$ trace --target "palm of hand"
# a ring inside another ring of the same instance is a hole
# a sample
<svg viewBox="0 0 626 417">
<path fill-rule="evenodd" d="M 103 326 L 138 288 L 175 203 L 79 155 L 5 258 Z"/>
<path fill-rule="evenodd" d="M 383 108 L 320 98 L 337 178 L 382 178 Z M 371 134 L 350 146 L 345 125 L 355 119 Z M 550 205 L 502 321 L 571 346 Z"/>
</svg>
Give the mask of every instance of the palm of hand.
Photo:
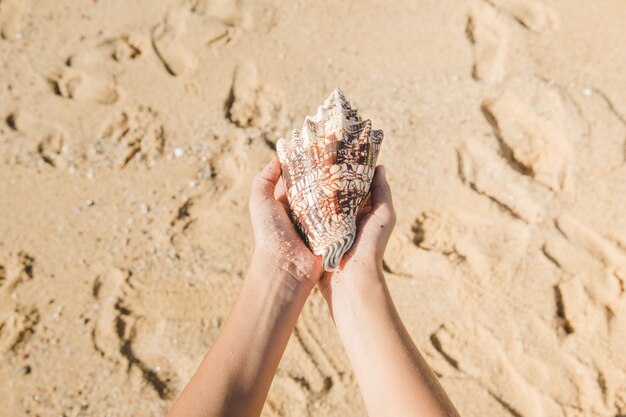
<svg viewBox="0 0 626 417">
<path fill-rule="evenodd" d="M 259 205 L 256 210 L 258 217 L 262 219 L 255 225 L 255 235 L 256 243 L 260 249 L 266 250 L 270 250 L 274 253 L 278 253 L 280 257 L 287 258 L 295 258 L 313 261 L 317 258 L 309 249 L 302 240 L 295 228 L 288 213 L 287 208 L 284 203 L 279 200 L 268 200 Z"/>
<path fill-rule="evenodd" d="M 391 196 L 391 191 L 386 179 L 384 167 L 377 167 L 371 187 L 371 194 L 361 209 L 357 218 L 357 235 L 351 249 L 345 254 L 338 271 L 332 272 L 327 272 L 320 282 L 320 289 L 328 302 L 332 297 L 333 284 L 342 279 L 358 280 L 360 275 L 367 275 L 372 276 L 371 272 L 381 272 L 384 252 L 388 241 L 395 224 L 396 218 Z"/>
<path fill-rule="evenodd" d="M 302 240 L 295 227 L 289 215 L 289 207 L 285 191 L 284 184 L 280 178 L 280 166 L 276 158 L 255 178 L 250 201 L 250 212 L 254 231 L 256 250 L 264 254 L 269 258 L 277 258 L 283 267 L 288 267 L 315 285 L 321 276 L 322 268 L 321 257 L 314 255 Z"/>
<path fill-rule="evenodd" d="M 275 158 L 255 178 L 250 199 L 250 211 L 255 238 L 256 250 L 270 259 L 276 258 L 283 266 L 291 268 L 299 275 L 314 284 L 319 281 L 323 271 L 321 257 L 314 255 L 301 239 L 291 219 L 284 184 L 280 178 L 281 166 Z M 340 265 L 339 271 L 326 273 L 319 286 L 325 296 L 330 294 L 332 282 L 340 276 L 353 276 L 363 272 L 377 271 L 382 268 L 382 259 L 386 245 L 395 223 L 395 214 L 392 203 L 390 189 L 382 166 L 377 168 L 371 186 L 371 196 L 362 207 L 357 220 L 357 235 L 352 247 L 346 254 Z"/>
</svg>

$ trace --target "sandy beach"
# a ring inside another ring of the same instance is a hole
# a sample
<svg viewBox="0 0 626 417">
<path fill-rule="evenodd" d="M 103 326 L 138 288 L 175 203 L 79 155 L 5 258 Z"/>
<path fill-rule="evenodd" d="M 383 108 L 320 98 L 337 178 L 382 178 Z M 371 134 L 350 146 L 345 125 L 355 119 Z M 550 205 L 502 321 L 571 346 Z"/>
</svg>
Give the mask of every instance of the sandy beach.
<svg viewBox="0 0 626 417">
<path fill-rule="evenodd" d="M 464 417 L 617 417 L 626 415 L 626 24 L 626 3 L 619 0 L 423 0 L 355 1 L 117 0 L 0 0 L 0 416 L 163 416 L 217 336 L 240 289 L 253 247 L 247 204 L 251 179 L 275 154 L 275 141 L 289 135 L 337 86 L 385 136 L 380 155 L 392 187 L 398 222 L 384 261 L 388 285 L 407 328 Z M 316 290 L 307 302 L 272 385 L 262 416 L 364 416 L 365 411 L 354 376 L 322 296 Z"/>
</svg>

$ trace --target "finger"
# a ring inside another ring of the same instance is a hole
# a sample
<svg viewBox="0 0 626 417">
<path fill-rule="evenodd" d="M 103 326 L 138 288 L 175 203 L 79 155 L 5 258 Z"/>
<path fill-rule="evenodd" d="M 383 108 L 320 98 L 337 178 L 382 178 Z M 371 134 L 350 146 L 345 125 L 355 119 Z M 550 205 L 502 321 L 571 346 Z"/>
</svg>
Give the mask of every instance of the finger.
<svg viewBox="0 0 626 417">
<path fill-rule="evenodd" d="M 281 167 L 278 160 L 275 156 L 254 178 L 250 198 L 251 202 L 257 202 L 269 199 L 274 199 L 274 192 L 281 173 Z"/>
<path fill-rule="evenodd" d="M 281 203 L 285 208 L 288 212 L 290 209 L 290 208 L 287 196 L 284 194 L 283 194 L 277 198 L 277 201 Z"/>
<path fill-rule="evenodd" d="M 285 184 L 282 178 L 282 176 L 278 181 L 275 188 L 274 195 L 275 199 L 279 200 L 281 197 L 285 196 L 286 192 Z"/>
<path fill-rule="evenodd" d="M 389 230 L 393 229 L 396 221 L 396 217 L 391 194 L 391 189 L 387 180 L 384 166 L 379 166 L 376 170 L 371 189 L 372 197 L 371 195 L 372 205 L 370 215 L 367 220 L 375 220 L 372 224 L 376 223 L 381 228 L 385 228 Z"/>
<path fill-rule="evenodd" d="M 284 206 L 287 211 L 289 210 L 288 200 L 286 192 L 286 188 L 285 183 L 282 176 L 281 176 L 277 183 L 276 188 L 275 186 L 274 196 L 275 200 L 279 202 Z"/>
<path fill-rule="evenodd" d="M 380 207 L 384 207 L 393 212 L 393 204 L 391 190 L 390 186 L 387 180 L 385 167 L 379 164 L 376 168 L 371 187 L 371 206 L 373 211 L 378 209 Z"/>
<path fill-rule="evenodd" d="M 362 205 L 357 215 L 357 225 L 360 226 L 364 221 L 367 217 L 371 211 L 372 206 L 371 205 L 371 193 L 368 193 L 365 201 Z"/>
</svg>

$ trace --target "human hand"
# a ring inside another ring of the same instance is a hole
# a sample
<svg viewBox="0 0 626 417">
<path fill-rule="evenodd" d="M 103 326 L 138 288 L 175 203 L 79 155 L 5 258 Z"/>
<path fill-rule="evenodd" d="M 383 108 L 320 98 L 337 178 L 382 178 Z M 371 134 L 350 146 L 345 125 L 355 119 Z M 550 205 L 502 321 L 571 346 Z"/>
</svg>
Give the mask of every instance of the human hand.
<svg viewBox="0 0 626 417">
<path fill-rule="evenodd" d="M 276 156 L 254 177 L 249 203 L 250 213 L 255 242 L 255 251 L 253 260 L 263 263 L 281 272 L 286 272 L 299 283 L 307 284 L 311 287 L 317 283 L 323 271 L 321 257 L 314 255 L 302 240 L 295 228 L 289 215 L 289 208 L 281 175 L 281 166 Z"/>
<path fill-rule="evenodd" d="M 396 221 L 390 190 L 383 166 L 378 166 L 371 187 L 371 202 L 364 206 L 357 221 L 357 235 L 354 243 L 340 264 L 338 271 L 324 275 L 319 285 L 326 300 L 340 337 L 351 363 L 369 415 L 374 416 L 400 415 L 405 416 L 438 416 L 459 417 L 458 413 L 404 326 L 395 306 L 384 278 L 382 265 L 384 252 Z M 384 381 L 384 390 L 379 381 Z"/>
<path fill-rule="evenodd" d="M 280 184 L 281 167 L 275 157 L 254 179 L 250 195 L 249 206 L 255 243 L 255 251 L 235 306 L 223 326 L 218 337 L 198 369 L 169 412 L 167 416 L 259 416 L 280 360 L 307 298 L 322 272 L 322 258 L 313 255 L 301 239 L 290 219 L 284 189 Z"/>
<path fill-rule="evenodd" d="M 370 197 L 362 208 L 357 219 L 357 234 L 353 244 L 340 263 L 339 270 L 334 272 L 327 272 L 319 283 L 319 287 L 333 312 L 333 294 L 341 296 L 345 293 L 348 298 L 351 292 L 357 291 L 381 280 L 383 276 L 382 267 L 384 252 L 396 222 L 396 216 L 392 200 L 391 190 L 387 180 L 384 166 L 380 165 L 376 168 L 370 191 Z"/>
</svg>

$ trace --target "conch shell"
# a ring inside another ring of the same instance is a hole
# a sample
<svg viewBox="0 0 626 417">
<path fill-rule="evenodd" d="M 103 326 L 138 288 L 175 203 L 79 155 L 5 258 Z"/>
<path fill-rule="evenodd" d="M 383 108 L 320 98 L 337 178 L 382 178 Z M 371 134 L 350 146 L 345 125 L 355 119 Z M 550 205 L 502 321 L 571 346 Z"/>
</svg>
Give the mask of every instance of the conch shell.
<svg viewBox="0 0 626 417">
<path fill-rule="evenodd" d="M 356 235 L 356 218 L 368 194 L 373 177 L 383 135 L 382 130 L 372 130 L 370 120 L 363 121 L 339 89 L 335 89 L 314 116 L 306 116 L 301 133 L 294 129 L 290 142 L 281 138 L 277 143 L 277 152 L 282 168 L 282 175 L 293 220 L 309 247 L 315 254 L 323 256 L 323 266 L 326 271 L 333 271 L 337 269 L 342 258 L 352 245 Z"/>
</svg>

